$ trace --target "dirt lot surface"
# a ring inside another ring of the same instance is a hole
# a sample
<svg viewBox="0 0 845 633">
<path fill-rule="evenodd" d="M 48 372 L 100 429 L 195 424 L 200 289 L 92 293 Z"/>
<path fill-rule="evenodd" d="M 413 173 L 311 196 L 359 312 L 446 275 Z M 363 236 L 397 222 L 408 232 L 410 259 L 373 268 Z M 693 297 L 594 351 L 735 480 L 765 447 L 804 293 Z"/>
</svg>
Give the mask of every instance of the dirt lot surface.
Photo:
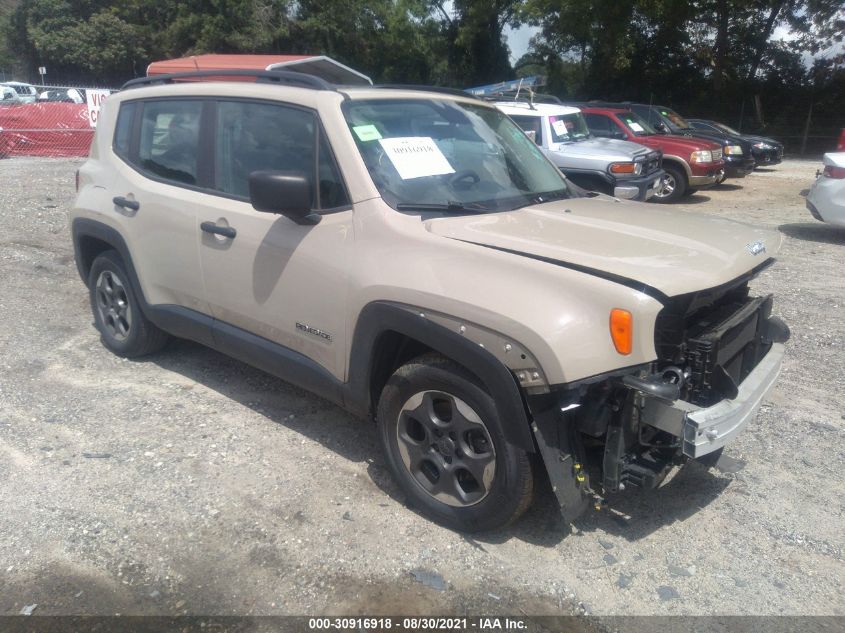
<svg viewBox="0 0 845 633">
<path fill-rule="evenodd" d="M 406 508 L 384 465 L 374 429 L 326 402 L 198 345 L 181 342 L 140 363 L 119 359 L 102 348 L 92 324 L 87 295 L 74 267 L 66 214 L 73 199 L 75 160 L 0 160 L 0 284 L 0 614 L 15 614 L 35 604 L 34 614 L 326 614 L 431 613 L 762 614 L 845 614 L 843 553 L 845 438 L 845 233 L 812 220 L 799 193 L 810 186 L 819 163 L 791 161 L 688 199 L 676 212 L 719 215 L 779 230 L 785 240 L 779 261 L 754 283 L 756 291 L 777 293 L 776 308 L 794 332 L 780 382 L 758 418 L 728 450 L 720 472 L 690 465 L 659 490 L 615 498 L 611 510 L 589 514 L 567 535 L 549 493 L 543 494 L 528 515 L 509 530 L 472 538 L 440 528 Z"/>
</svg>

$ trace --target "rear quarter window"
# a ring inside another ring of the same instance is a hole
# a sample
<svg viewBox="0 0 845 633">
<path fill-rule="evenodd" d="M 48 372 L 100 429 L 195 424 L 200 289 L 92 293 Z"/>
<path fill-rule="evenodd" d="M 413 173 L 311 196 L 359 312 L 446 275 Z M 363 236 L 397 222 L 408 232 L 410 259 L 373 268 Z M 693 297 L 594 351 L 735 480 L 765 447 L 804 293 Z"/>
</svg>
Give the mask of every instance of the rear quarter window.
<svg viewBox="0 0 845 633">
<path fill-rule="evenodd" d="M 128 160 L 132 130 L 136 109 L 137 111 L 137 103 L 132 102 L 121 104 L 116 123 L 113 144 L 113 149 L 116 154 Z"/>
</svg>

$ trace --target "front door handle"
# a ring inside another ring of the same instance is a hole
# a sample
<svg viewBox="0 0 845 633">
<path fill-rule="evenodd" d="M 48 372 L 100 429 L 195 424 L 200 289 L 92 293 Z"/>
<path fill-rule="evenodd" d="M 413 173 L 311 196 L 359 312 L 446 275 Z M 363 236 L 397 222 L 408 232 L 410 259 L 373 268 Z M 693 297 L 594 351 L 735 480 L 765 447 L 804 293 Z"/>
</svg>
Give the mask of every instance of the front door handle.
<svg viewBox="0 0 845 633">
<path fill-rule="evenodd" d="M 201 222 L 201 227 L 202 231 L 213 234 L 222 236 L 230 239 L 234 239 L 238 233 L 235 228 L 224 226 L 219 226 L 213 222 L 209 221 Z"/>
<path fill-rule="evenodd" d="M 130 200 L 122 196 L 118 196 L 113 198 L 113 203 L 117 206 L 134 211 L 139 210 L 140 206 L 139 202 L 132 200 Z"/>
</svg>

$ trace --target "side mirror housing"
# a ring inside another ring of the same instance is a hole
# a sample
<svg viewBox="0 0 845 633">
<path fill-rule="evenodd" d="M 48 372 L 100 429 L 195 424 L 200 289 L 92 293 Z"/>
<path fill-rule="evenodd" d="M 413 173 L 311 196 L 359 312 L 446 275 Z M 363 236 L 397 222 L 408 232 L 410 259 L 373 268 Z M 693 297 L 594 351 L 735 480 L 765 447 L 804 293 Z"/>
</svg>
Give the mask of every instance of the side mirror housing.
<svg viewBox="0 0 845 633">
<path fill-rule="evenodd" d="M 305 225 L 317 225 L 322 217 L 311 209 L 312 196 L 312 188 L 308 177 L 302 172 L 280 171 L 271 171 L 263 170 L 250 173 L 249 180 L 250 202 L 257 211 L 284 215 L 298 224 Z"/>
<path fill-rule="evenodd" d="M 661 122 L 657 122 L 654 126 L 656 131 L 662 134 L 667 134 L 668 130 L 665 124 Z"/>
</svg>

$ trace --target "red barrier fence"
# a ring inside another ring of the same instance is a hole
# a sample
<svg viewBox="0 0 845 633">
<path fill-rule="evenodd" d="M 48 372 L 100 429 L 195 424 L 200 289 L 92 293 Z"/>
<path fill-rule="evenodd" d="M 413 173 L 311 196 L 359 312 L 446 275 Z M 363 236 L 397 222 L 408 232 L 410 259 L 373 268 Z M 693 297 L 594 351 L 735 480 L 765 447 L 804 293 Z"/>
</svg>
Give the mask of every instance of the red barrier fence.
<svg viewBox="0 0 845 633">
<path fill-rule="evenodd" d="M 12 156 L 36 156 L 59 157 L 87 156 L 93 136 L 94 129 L 90 124 L 86 104 L 55 102 L 35 103 L 0 106 L 0 158 Z"/>
</svg>

